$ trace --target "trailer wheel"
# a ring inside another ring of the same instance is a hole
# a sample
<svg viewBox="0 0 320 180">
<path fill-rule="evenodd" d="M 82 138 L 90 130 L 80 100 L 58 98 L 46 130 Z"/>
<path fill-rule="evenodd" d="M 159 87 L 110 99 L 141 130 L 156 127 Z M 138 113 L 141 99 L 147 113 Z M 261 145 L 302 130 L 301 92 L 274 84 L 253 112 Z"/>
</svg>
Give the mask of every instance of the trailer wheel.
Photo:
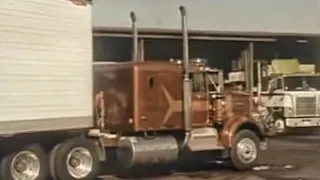
<svg viewBox="0 0 320 180">
<path fill-rule="evenodd" d="M 44 149 L 39 145 L 35 144 L 22 149 L 19 151 L 13 153 L 6 156 L 1 160 L 0 167 L 0 172 L 2 180 L 22 180 L 20 179 L 27 180 L 47 180 L 49 170 L 48 169 L 48 158 L 46 153 Z"/>
<path fill-rule="evenodd" d="M 95 144 L 93 141 L 85 138 L 74 138 L 66 141 L 60 144 L 56 145 L 50 154 L 50 167 L 51 175 L 54 180 L 94 180 L 98 174 L 100 169 L 100 163 Z"/>
<path fill-rule="evenodd" d="M 256 164 L 258 157 L 260 153 L 260 141 L 257 135 L 253 132 L 249 130 L 240 130 L 236 135 L 233 140 L 233 142 L 232 147 L 230 153 L 231 162 L 234 168 L 241 171 L 250 169 Z"/>
</svg>

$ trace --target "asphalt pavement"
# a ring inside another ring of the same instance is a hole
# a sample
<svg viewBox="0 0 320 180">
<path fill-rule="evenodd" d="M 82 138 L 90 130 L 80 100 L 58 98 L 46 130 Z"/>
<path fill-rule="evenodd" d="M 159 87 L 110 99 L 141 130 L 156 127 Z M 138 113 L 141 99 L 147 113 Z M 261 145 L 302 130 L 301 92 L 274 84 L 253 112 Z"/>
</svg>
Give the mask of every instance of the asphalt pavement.
<svg viewBox="0 0 320 180">
<path fill-rule="evenodd" d="M 307 134 L 308 130 L 303 130 L 304 134 L 299 133 L 275 138 L 268 140 L 268 147 L 267 151 L 263 152 L 258 165 L 250 171 L 244 172 L 236 172 L 231 170 L 230 167 L 220 164 L 216 162 L 196 164 L 192 163 L 183 165 L 183 167 L 176 166 L 170 167 L 149 167 L 129 172 L 103 172 L 99 179 L 108 180 L 134 180 L 132 179 L 147 180 L 151 179 L 154 180 L 320 180 L 320 135 L 313 135 Z"/>
</svg>

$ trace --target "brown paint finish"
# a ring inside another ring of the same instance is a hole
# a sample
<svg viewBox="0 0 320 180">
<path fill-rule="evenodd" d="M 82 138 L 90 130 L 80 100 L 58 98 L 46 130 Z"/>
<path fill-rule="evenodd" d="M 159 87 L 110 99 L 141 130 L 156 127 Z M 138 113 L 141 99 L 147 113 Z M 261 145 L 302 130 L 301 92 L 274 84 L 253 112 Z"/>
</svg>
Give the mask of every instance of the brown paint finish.
<svg viewBox="0 0 320 180">
<path fill-rule="evenodd" d="M 146 61 L 144 62 L 132 62 L 109 64 L 98 64 L 94 65 L 94 95 L 97 99 L 95 110 L 96 118 L 104 114 L 104 118 L 105 127 L 99 127 L 106 131 L 119 133 L 124 132 L 177 130 L 183 130 L 182 87 L 182 75 L 181 68 L 176 64 L 165 62 Z M 196 91 L 192 93 L 192 127 L 201 127 L 212 126 L 217 123 L 223 126 L 220 132 L 221 143 L 226 146 L 230 146 L 233 137 L 238 128 L 244 123 L 251 122 L 249 110 L 249 96 L 247 93 L 231 91 L 224 91 L 225 99 L 214 99 L 205 91 Z M 193 72 L 198 72 L 201 70 L 194 66 Z M 100 104 L 104 101 L 104 105 Z"/>
<path fill-rule="evenodd" d="M 103 93 L 104 108 L 105 112 L 101 114 L 105 114 L 104 120 L 104 124 L 108 131 L 116 132 L 120 131 L 132 131 L 133 125 L 130 121 L 133 116 L 133 110 L 132 106 L 133 100 L 133 95 L 132 93 L 133 89 L 132 72 L 131 63 L 122 63 L 121 65 L 115 64 L 102 64 L 94 65 L 94 96 Z M 101 109 L 96 107 L 95 108 L 95 120 L 101 113 Z M 99 124 L 98 122 L 94 124 Z"/>
<path fill-rule="evenodd" d="M 192 116 L 193 126 L 196 127 L 201 127 L 209 125 L 211 123 L 208 116 L 208 96 L 206 92 L 196 92 L 198 93 L 193 93 L 192 98 L 192 105 L 193 111 Z"/>
<path fill-rule="evenodd" d="M 160 130 L 165 130 L 180 129 L 182 125 L 182 110 L 181 81 L 180 68 L 174 64 L 159 62 L 145 62 L 143 63 L 137 64 L 134 73 L 134 75 L 136 78 L 134 90 L 136 92 L 135 101 L 137 103 L 135 107 L 135 118 L 136 123 L 135 130 L 137 131 Z"/>
<path fill-rule="evenodd" d="M 226 114 L 227 118 L 221 131 L 220 132 L 220 140 L 221 144 L 227 147 L 231 147 L 232 145 L 232 141 L 237 131 L 240 127 L 241 126 L 245 124 L 247 125 L 249 124 L 259 129 L 260 127 L 256 121 L 254 121 L 250 114 L 249 107 L 250 102 L 249 93 L 247 93 L 240 91 L 230 91 L 226 96 Z"/>
<path fill-rule="evenodd" d="M 94 65 L 94 96 L 99 96 L 102 90 L 105 107 L 105 117 L 104 119 L 106 131 L 117 132 L 152 131 L 153 130 L 170 130 L 182 128 L 182 106 L 181 71 L 178 65 L 164 62 L 125 62 L 127 63 L 104 64 L 98 64 Z M 100 114 L 101 108 L 96 105 L 95 109 L 96 120 Z"/>
</svg>

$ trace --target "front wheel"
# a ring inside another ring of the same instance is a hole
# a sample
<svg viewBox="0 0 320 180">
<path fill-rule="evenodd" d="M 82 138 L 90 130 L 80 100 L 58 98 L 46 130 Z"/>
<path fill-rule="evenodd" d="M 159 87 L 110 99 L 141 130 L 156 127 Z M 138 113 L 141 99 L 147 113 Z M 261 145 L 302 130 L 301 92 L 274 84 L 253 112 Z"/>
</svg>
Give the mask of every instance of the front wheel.
<svg viewBox="0 0 320 180">
<path fill-rule="evenodd" d="M 260 148 L 259 150 L 260 142 L 259 137 L 253 132 L 249 130 L 240 130 L 235 136 L 233 140 L 232 147 L 230 154 L 231 162 L 233 166 L 236 170 L 241 170 L 239 171 L 251 169 L 256 164 L 258 157 L 260 153 Z"/>
<path fill-rule="evenodd" d="M 56 180 L 94 180 L 99 173 L 100 163 L 97 152 L 95 144 L 93 141 L 85 138 L 74 138 L 57 145 L 50 154 L 50 169 L 52 178 Z"/>
</svg>

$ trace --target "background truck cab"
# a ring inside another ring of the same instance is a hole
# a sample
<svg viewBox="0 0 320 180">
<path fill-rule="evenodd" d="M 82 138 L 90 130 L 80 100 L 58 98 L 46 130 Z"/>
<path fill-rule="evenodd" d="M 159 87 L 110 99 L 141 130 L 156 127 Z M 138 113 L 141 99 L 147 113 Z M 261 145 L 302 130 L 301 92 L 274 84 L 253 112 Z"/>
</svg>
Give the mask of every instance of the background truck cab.
<svg viewBox="0 0 320 180">
<path fill-rule="evenodd" d="M 285 133 L 286 128 L 307 127 L 316 127 L 320 126 L 320 74 L 314 74 L 315 65 L 300 65 L 297 59 L 282 59 L 284 60 L 276 59 L 278 60 L 273 60 L 271 66 L 270 65 L 265 68 L 265 72 L 262 78 L 265 81 L 262 83 L 264 87 L 261 96 L 263 102 L 266 106 L 268 108 L 269 114 L 266 121 L 269 127 L 279 133 Z"/>
</svg>

